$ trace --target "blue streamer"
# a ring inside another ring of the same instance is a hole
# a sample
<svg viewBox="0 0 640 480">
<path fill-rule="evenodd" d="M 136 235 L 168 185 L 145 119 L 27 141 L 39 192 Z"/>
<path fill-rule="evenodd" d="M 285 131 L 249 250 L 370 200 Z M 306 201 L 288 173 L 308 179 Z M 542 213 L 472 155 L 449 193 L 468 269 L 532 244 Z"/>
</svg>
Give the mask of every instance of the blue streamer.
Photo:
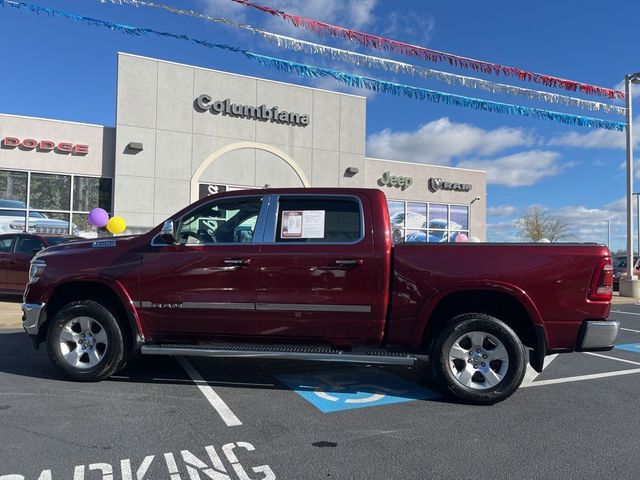
<svg viewBox="0 0 640 480">
<path fill-rule="evenodd" d="M 310 78 L 330 77 L 347 86 L 395 95 L 402 95 L 416 99 L 498 113 L 516 115 L 527 117 L 531 116 L 540 119 L 544 119 L 570 125 L 619 131 L 624 131 L 626 123 L 563 113 L 530 107 L 483 100 L 459 95 L 449 94 L 412 86 L 400 84 L 329 69 L 279 59 L 249 52 L 244 52 L 247 57 L 258 62 L 264 66 L 288 73 Z"/>
<path fill-rule="evenodd" d="M 139 36 L 152 35 L 186 41 L 209 48 L 222 49 L 245 54 L 245 50 L 224 44 L 217 44 L 204 40 L 196 39 L 184 34 L 175 34 L 168 32 L 158 31 L 148 28 L 137 27 L 133 26 L 106 21 L 65 12 L 55 9 L 8 0 L 0 0 L 0 6 L 4 7 L 6 6 L 38 15 L 43 14 L 48 16 L 64 18 L 94 26 L 105 28 L 134 36 Z"/>
<path fill-rule="evenodd" d="M 65 12 L 50 8 L 9 0 L 0 0 L 0 6 L 14 8 L 32 13 L 64 18 L 95 26 L 125 33 L 134 36 L 152 35 L 186 41 L 212 49 L 221 49 L 243 54 L 248 58 L 264 66 L 288 73 L 310 78 L 330 77 L 347 86 L 395 95 L 402 95 L 416 99 L 492 112 L 550 120 L 569 125 L 622 131 L 627 127 L 625 123 L 563 113 L 529 107 L 483 100 L 435 91 L 319 67 L 289 61 L 253 53 L 225 44 L 219 44 L 193 38 L 185 34 L 176 34 L 106 21 Z"/>
</svg>

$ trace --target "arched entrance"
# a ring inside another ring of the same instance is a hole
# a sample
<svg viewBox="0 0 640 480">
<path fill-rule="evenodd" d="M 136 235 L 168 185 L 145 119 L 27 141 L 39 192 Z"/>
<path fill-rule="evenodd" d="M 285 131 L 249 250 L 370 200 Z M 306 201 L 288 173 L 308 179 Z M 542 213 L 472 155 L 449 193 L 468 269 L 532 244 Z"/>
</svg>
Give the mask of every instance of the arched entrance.
<svg viewBox="0 0 640 480">
<path fill-rule="evenodd" d="M 286 163 L 295 173 L 304 187 L 309 187 L 310 183 L 304 172 L 296 162 L 287 154 L 283 151 L 271 145 L 254 142 L 239 142 L 227 145 L 217 150 L 207 157 L 205 161 L 201 163 L 192 176 L 190 187 L 190 196 L 191 202 L 198 200 L 198 184 L 202 176 L 211 165 L 226 154 L 237 150 L 248 149 L 263 150 L 277 157 Z"/>
</svg>

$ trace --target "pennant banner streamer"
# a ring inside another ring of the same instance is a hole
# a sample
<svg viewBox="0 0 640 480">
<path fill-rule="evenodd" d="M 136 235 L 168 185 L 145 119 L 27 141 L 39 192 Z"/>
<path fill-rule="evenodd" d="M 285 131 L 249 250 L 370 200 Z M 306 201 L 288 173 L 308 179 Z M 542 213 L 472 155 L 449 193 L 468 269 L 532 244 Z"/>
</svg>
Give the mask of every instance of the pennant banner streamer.
<svg viewBox="0 0 640 480">
<path fill-rule="evenodd" d="M 134 36 L 153 35 L 185 41 L 212 49 L 220 49 L 242 54 L 264 66 L 288 73 L 310 78 L 330 77 L 347 86 L 396 95 L 403 95 L 411 98 L 493 112 L 545 119 L 571 125 L 622 131 L 626 127 L 625 123 L 567 114 L 534 108 L 488 101 L 430 90 L 381 80 L 348 73 L 289 61 L 253 53 L 229 45 L 213 43 L 205 40 L 195 39 L 187 35 L 158 31 L 151 29 L 116 23 L 69 13 L 49 8 L 8 0 L 0 0 L 0 6 L 6 6 L 32 13 L 64 18 L 95 26 L 125 33 Z"/>
<path fill-rule="evenodd" d="M 311 54 L 319 54 L 362 67 L 376 68 L 395 73 L 401 73 L 444 82 L 450 85 L 455 84 L 469 88 L 478 89 L 493 93 L 523 96 L 535 100 L 570 106 L 593 111 L 600 111 L 624 116 L 626 111 L 624 107 L 597 102 L 546 92 L 497 83 L 472 77 L 457 75 L 384 58 L 372 56 L 297 39 L 263 30 L 222 17 L 215 17 L 191 10 L 178 9 L 167 5 L 141 0 L 101 0 L 102 4 L 109 2 L 115 4 L 157 8 L 165 10 L 174 14 L 196 18 L 237 28 L 259 35 L 268 40 L 278 47 Z"/>
<path fill-rule="evenodd" d="M 616 122 L 589 117 L 567 114 L 529 107 L 496 102 L 439 92 L 422 88 L 395 83 L 334 70 L 308 65 L 256 54 L 247 51 L 244 55 L 256 60 L 263 65 L 283 72 L 311 78 L 330 77 L 347 86 L 396 95 L 402 95 L 416 99 L 470 108 L 478 110 L 550 120 L 570 125 L 621 131 L 625 129 L 626 124 L 622 122 Z"/>
<path fill-rule="evenodd" d="M 157 31 L 152 29 L 132 26 L 124 24 L 120 24 L 84 16 L 74 14 L 50 8 L 18 2 L 10 0 L 0 0 L 0 6 L 4 7 L 6 6 L 32 13 L 39 15 L 41 14 L 68 19 L 94 26 L 101 27 L 135 36 L 152 35 L 186 41 L 209 48 L 222 49 L 245 54 L 244 50 L 224 44 L 217 44 L 204 40 L 196 39 L 184 34 L 175 34 L 168 32 Z"/>
<path fill-rule="evenodd" d="M 274 9 L 245 0 L 230 0 L 239 4 L 256 9 L 287 21 L 296 27 L 308 30 L 317 34 L 345 39 L 367 47 L 384 50 L 433 62 L 446 63 L 459 68 L 476 70 L 485 73 L 515 77 L 521 80 L 558 88 L 611 98 L 624 99 L 625 93 L 612 89 L 560 78 L 528 71 L 516 68 L 473 59 L 406 43 L 341 27 Z"/>
</svg>

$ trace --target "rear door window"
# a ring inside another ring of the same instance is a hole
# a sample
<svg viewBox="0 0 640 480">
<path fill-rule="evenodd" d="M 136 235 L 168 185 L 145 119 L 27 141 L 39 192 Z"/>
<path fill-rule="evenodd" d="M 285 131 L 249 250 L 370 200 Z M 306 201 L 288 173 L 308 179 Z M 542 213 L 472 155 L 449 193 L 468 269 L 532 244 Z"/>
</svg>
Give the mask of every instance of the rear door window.
<svg viewBox="0 0 640 480">
<path fill-rule="evenodd" d="M 362 214 L 360 204 L 356 198 L 348 197 L 332 197 L 317 198 L 302 196 L 284 196 L 279 199 L 276 229 L 276 242 L 332 243 L 354 243 L 361 239 L 363 234 L 362 225 Z"/>
</svg>

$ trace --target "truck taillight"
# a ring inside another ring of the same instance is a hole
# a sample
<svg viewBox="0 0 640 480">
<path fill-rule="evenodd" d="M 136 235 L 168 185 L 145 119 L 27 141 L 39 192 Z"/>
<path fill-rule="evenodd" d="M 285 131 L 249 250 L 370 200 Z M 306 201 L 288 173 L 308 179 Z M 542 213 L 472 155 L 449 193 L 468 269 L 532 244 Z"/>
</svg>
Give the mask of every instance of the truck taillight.
<svg viewBox="0 0 640 480">
<path fill-rule="evenodd" d="M 588 298 L 593 301 L 611 301 L 613 293 L 613 267 L 609 260 L 604 260 L 599 266 L 594 273 L 594 276 L 592 280 Z"/>
</svg>

